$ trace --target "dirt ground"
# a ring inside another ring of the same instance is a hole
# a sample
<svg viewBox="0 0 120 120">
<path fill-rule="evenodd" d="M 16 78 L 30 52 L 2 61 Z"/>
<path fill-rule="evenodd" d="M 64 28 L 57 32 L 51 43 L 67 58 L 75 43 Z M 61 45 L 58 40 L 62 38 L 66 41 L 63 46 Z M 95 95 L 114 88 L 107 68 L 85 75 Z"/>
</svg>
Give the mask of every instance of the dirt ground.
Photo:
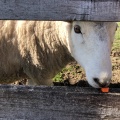
<svg viewBox="0 0 120 120">
<path fill-rule="evenodd" d="M 115 51 L 113 49 L 112 54 L 112 70 L 113 72 L 112 83 L 120 83 L 120 50 L 119 49 Z"/>
</svg>

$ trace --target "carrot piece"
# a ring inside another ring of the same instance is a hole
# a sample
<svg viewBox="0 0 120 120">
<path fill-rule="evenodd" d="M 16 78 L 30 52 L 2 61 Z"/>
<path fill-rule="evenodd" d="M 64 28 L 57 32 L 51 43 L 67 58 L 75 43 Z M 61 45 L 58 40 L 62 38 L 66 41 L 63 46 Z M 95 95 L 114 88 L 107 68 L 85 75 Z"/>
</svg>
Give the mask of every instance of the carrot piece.
<svg viewBox="0 0 120 120">
<path fill-rule="evenodd" d="M 109 87 L 105 87 L 107 88 L 101 88 L 101 92 L 105 93 L 109 92 Z"/>
</svg>

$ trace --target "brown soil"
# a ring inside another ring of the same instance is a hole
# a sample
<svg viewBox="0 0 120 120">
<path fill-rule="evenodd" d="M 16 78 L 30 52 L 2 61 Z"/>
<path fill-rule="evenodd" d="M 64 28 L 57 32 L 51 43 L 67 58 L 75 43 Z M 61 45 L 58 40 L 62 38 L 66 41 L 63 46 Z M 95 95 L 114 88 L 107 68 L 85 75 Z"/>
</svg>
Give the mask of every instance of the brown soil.
<svg viewBox="0 0 120 120">
<path fill-rule="evenodd" d="M 113 71 L 112 83 L 120 83 L 120 49 L 115 50 L 117 51 L 113 50 L 112 53 L 112 57 L 111 55 L 112 61 L 112 73 Z"/>
</svg>

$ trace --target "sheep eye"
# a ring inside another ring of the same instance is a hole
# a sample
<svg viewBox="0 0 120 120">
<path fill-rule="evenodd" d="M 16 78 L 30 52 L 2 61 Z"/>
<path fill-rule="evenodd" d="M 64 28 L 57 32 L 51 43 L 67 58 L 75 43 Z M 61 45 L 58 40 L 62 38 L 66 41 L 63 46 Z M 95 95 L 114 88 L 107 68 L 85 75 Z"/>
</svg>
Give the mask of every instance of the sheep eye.
<svg viewBox="0 0 120 120">
<path fill-rule="evenodd" d="M 81 33 L 82 35 L 81 29 L 79 25 L 75 25 L 74 28 L 75 33 L 79 33 L 77 34 Z"/>
</svg>

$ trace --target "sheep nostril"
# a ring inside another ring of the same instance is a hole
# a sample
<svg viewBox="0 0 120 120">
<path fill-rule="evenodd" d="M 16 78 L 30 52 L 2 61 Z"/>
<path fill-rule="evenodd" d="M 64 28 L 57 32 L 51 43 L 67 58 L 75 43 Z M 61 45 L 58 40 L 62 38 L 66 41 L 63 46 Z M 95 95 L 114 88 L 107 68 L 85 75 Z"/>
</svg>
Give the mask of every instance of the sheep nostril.
<svg viewBox="0 0 120 120">
<path fill-rule="evenodd" d="M 106 87 L 110 84 L 106 81 L 102 82 L 100 82 L 99 78 L 93 78 L 94 82 L 96 83 L 101 87 Z"/>
<path fill-rule="evenodd" d="M 99 78 L 93 78 L 93 79 L 95 83 L 100 84 L 99 82 Z"/>
</svg>

